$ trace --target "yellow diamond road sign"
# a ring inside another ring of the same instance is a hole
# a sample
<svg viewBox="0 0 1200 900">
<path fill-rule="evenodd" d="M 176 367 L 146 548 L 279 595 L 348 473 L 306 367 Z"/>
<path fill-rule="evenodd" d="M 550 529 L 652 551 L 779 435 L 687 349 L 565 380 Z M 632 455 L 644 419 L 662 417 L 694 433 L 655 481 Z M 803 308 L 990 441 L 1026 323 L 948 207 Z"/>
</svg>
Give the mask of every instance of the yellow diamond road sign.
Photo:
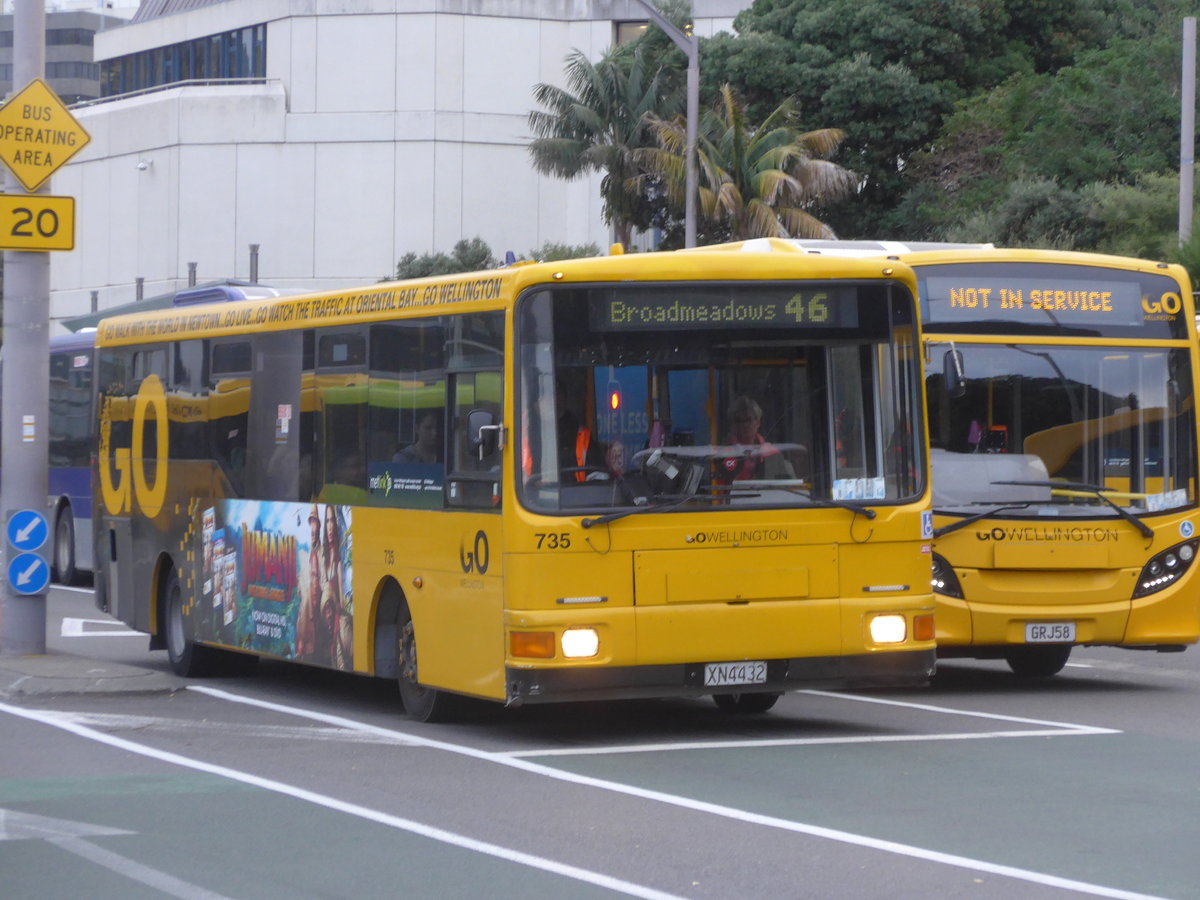
<svg viewBox="0 0 1200 900">
<path fill-rule="evenodd" d="M 42 79 L 34 79 L 0 108 L 0 157 L 28 192 L 36 191 L 47 179 L 90 141 L 90 136 Z"/>
</svg>

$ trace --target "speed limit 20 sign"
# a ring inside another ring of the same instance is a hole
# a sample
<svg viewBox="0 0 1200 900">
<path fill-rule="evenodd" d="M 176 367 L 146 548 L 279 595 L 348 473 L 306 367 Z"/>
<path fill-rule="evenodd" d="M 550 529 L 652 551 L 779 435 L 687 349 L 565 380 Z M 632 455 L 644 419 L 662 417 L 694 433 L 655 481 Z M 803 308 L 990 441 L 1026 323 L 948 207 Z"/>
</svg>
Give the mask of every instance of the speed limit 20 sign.
<svg viewBox="0 0 1200 900">
<path fill-rule="evenodd" d="M 75 234 L 75 198 L 34 194 L 0 194 L 0 249 L 36 251 L 73 250 Z"/>
</svg>

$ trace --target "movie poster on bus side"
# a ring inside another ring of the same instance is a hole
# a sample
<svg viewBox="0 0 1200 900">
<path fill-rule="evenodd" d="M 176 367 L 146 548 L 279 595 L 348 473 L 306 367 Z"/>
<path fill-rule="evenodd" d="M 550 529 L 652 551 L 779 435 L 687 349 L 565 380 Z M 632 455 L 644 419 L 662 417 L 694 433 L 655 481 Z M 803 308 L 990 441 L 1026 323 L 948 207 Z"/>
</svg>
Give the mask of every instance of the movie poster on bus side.
<svg viewBox="0 0 1200 900">
<path fill-rule="evenodd" d="M 226 500 L 202 511 L 203 566 L 197 637 L 261 653 L 346 670 L 353 669 L 353 627 L 351 507 L 321 503 L 311 504 Z"/>
</svg>

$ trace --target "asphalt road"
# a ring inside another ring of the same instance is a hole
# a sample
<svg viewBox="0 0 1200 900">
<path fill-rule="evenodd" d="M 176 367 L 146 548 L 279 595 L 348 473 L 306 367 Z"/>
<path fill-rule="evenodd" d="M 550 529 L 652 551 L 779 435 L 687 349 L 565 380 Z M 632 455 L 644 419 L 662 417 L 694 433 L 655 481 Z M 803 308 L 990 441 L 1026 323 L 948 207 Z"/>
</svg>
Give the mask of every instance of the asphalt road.
<svg viewBox="0 0 1200 900">
<path fill-rule="evenodd" d="M 1000 663 L 946 663 L 930 688 L 900 692 L 791 694 L 766 716 L 727 717 L 707 701 L 594 704 L 505 711 L 487 706 L 463 724 L 432 726 L 405 721 L 391 684 L 268 662 L 253 677 L 184 682 L 173 692 L 102 695 L 54 694 L 0 702 L 0 894 L 7 898 L 597 897 L 955 898 L 1190 897 L 1200 896 L 1200 779 L 1199 650 L 1167 656 L 1097 648 L 1078 652 L 1061 676 L 1041 682 L 1019 681 Z M 95 612 L 88 594 L 55 589 L 49 602 L 48 643 L 58 653 L 168 671 L 164 655 Z"/>
</svg>

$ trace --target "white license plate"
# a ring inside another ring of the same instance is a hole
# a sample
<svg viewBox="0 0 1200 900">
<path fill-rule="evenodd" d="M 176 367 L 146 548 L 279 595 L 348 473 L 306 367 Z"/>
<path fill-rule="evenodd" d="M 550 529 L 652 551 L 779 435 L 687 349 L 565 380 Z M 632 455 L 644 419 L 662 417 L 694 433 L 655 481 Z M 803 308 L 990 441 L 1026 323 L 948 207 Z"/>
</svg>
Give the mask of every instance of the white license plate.
<svg viewBox="0 0 1200 900">
<path fill-rule="evenodd" d="M 764 661 L 745 661 L 741 662 L 706 664 L 705 669 L 705 686 L 723 686 L 766 683 L 767 677 L 767 667 Z"/>
<path fill-rule="evenodd" d="M 1076 624 L 1072 622 L 1041 622 L 1037 623 L 1025 623 L 1025 637 L 1026 643 L 1073 643 L 1076 639 Z"/>
</svg>

